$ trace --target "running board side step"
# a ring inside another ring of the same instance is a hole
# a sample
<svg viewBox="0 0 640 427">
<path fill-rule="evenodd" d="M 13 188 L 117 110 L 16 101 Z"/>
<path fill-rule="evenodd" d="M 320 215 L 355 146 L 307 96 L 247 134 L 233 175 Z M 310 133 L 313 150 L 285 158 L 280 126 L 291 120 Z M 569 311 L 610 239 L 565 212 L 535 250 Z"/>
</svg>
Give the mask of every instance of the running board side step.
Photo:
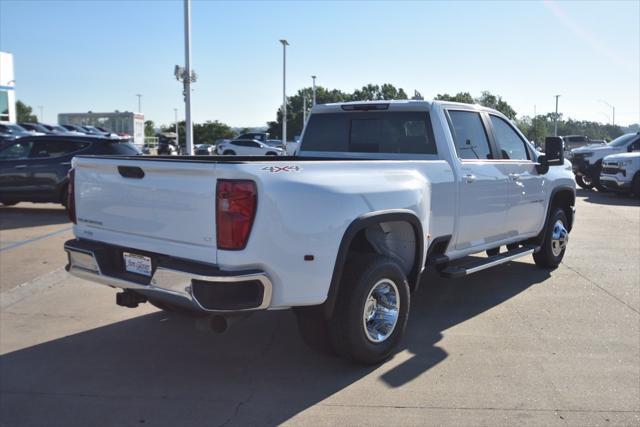
<svg viewBox="0 0 640 427">
<path fill-rule="evenodd" d="M 501 254 L 471 262 L 467 264 L 451 266 L 446 268 L 441 271 L 441 276 L 449 278 L 458 278 L 502 264 L 506 263 L 515 259 L 529 255 L 539 251 L 541 247 L 532 245 L 527 245 Z"/>
</svg>

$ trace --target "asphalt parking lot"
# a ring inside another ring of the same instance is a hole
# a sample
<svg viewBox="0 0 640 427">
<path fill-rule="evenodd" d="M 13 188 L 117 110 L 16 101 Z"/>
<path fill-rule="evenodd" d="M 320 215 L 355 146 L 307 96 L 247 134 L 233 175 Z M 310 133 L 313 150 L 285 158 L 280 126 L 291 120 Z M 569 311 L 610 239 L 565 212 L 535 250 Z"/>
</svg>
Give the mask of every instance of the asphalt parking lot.
<svg viewBox="0 0 640 427">
<path fill-rule="evenodd" d="M 443 279 L 428 273 L 414 299 L 403 351 L 378 368 L 365 368 L 307 350 L 298 335 L 293 314 L 289 310 L 257 314 L 220 335 L 194 328 L 193 320 L 165 314 L 146 304 L 134 310 L 115 306 L 115 290 L 66 276 L 62 243 L 72 235 L 63 210 L 55 205 L 20 204 L 0 211 L 0 426 L 11 426 L 270 425 L 285 423 L 296 425 L 639 425 L 640 417 L 640 201 L 628 197 L 579 191 L 576 222 L 562 266 L 553 272 L 539 270 L 528 257 L 463 279 Z"/>
</svg>

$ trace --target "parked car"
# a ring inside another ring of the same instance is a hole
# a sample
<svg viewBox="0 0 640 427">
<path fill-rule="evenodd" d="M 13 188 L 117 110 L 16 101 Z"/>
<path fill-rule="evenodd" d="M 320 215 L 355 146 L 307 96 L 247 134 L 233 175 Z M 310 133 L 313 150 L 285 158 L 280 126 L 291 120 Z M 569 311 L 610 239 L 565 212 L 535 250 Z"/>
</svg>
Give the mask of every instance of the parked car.
<svg viewBox="0 0 640 427">
<path fill-rule="evenodd" d="M 250 133 L 245 133 L 238 136 L 239 137 L 233 138 L 236 140 L 256 140 L 260 142 L 266 142 L 269 138 L 269 133 L 263 132 L 248 132 Z"/>
<path fill-rule="evenodd" d="M 602 168 L 602 162 L 604 158 L 609 155 L 640 150 L 640 132 L 625 134 L 604 145 L 600 144 L 594 144 L 572 150 L 569 156 L 571 161 L 577 184 L 584 189 L 590 189 L 595 187 L 600 191 L 605 191 L 608 189 L 600 183 L 600 176 Z"/>
<path fill-rule="evenodd" d="M 271 156 L 284 155 L 284 150 L 281 148 L 273 147 L 265 143 L 256 140 L 246 139 L 239 140 L 239 138 L 231 141 L 218 144 L 217 149 L 218 154 L 227 155 L 259 156 L 265 156 L 263 155 Z"/>
<path fill-rule="evenodd" d="M 124 290 L 115 298 L 119 306 L 134 307 L 146 300 L 165 310 L 187 310 L 210 315 L 209 322 L 216 330 L 225 330 L 231 317 L 268 309 L 294 308 L 305 341 L 365 364 L 379 363 L 394 353 L 402 340 L 411 306 L 411 292 L 416 290 L 425 267 L 448 277 L 462 277 L 530 254 L 540 268 L 555 269 L 563 259 L 574 217 L 575 180 L 564 161 L 561 138 L 547 138 L 545 154 L 537 153 L 519 130 L 502 113 L 482 106 L 438 101 L 388 101 L 317 105 L 312 109 L 297 158 L 226 157 L 163 159 L 136 157 L 114 159 L 79 156 L 74 159 L 73 191 L 70 197 L 75 238 L 64 243 L 69 258 L 68 271 L 75 276 Z M 497 252 L 487 258 L 468 257 L 488 250 Z"/>
<path fill-rule="evenodd" d="M 197 155 L 215 155 L 216 153 L 215 149 L 215 145 L 209 144 L 199 144 L 194 147 L 194 154 Z"/>
<path fill-rule="evenodd" d="M 22 127 L 14 123 L 8 122 L 0 122 L 0 140 L 12 140 L 23 137 L 29 136 L 33 136 L 33 133 Z"/>
<path fill-rule="evenodd" d="M 68 173 L 71 167 L 71 159 L 77 155 L 124 155 L 131 156 L 140 154 L 132 144 L 126 143 L 121 143 L 100 137 L 60 135 L 46 135 L 44 136 L 29 136 L 20 138 L 14 141 L 7 141 L 0 146 L 0 203 L 7 206 L 13 205 L 23 201 L 36 202 L 50 202 L 67 204 L 67 197 Z"/>
<path fill-rule="evenodd" d="M 31 133 L 33 135 L 37 135 L 52 134 L 53 132 L 48 129 L 44 126 L 38 123 L 19 123 L 20 126 Z"/>
<path fill-rule="evenodd" d="M 157 154 L 160 155 L 178 155 L 179 153 L 179 149 L 171 142 L 167 140 L 161 140 L 158 142 L 157 149 Z"/>
<path fill-rule="evenodd" d="M 609 190 L 626 193 L 631 193 L 637 197 L 640 197 L 640 147 L 636 150 L 630 152 L 606 156 L 603 160 L 603 167 L 600 176 L 600 183 Z"/>
<path fill-rule="evenodd" d="M 573 149 L 576 148 L 595 143 L 595 141 L 591 141 L 589 137 L 582 135 L 569 135 L 565 136 L 561 136 L 564 142 L 564 151 L 568 152 Z"/>
<path fill-rule="evenodd" d="M 50 131 L 50 133 L 57 134 L 65 134 L 63 135 L 73 134 L 77 135 L 79 133 L 77 132 L 71 132 L 65 128 L 59 125 L 54 125 L 48 124 L 40 123 L 38 124 L 44 127 Z"/>
<path fill-rule="evenodd" d="M 78 125 L 67 124 L 63 124 L 59 126 L 61 126 L 64 128 L 69 132 L 79 134 L 86 135 L 90 134 L 89 132 L 85 130 L 82 126 Z"/>
</svg>

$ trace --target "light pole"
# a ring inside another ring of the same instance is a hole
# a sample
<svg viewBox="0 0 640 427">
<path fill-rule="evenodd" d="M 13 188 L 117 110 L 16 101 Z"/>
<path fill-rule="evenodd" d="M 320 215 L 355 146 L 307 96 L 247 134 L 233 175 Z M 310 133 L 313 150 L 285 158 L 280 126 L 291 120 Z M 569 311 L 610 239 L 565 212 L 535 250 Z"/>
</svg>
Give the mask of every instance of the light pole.
<svg viewBox="0 0 640 427">
<path fill-rule="evenodd" d="M 306 104 L 306 100 L 307 100 L 306 96 L 303 95 L 303 130 L 306 123 L 306 108 L 307 110 Z"/>
<path fill-rule="evenodd" d="M 557 136 L 557 130 L 558 112 L 558 98 L 562 95 L 555 95 L 555 106 L 554 125 L 554 136 Z"/>
<path fill-rule="evenodd" d="M 190 67 L 191 59 L 191 46 L 190 42 L 191 24 L 191 0 L 184 0 L 184 15 L 185 58 L 185 76 L 184 81 L 185 103 L 185 129 L 186 145 L 187 155 L 193 155 L 193 131 L 191 113 L 191 91 L 190 87 L 191 81 L 191 71 Z"/>
<path fill-rule="evenodd" d="M 38 108 L 40 111 L 40 115 L 39 120 L 42 124 L 44 122 L 43 113 L 43 106 L 39 105 Z"/>
<path fill-rule="evenodd" d="M 176 136 L 175 140 L 176 142 L 176 146 L 179 147 L 179 136 L 178 117 L 178 109 L 176 108 L 174 108 L 174 116 L 175 128 Z"/>
<path fill-rule="evenodd" d="M 312 89 L 313 96 L 312 101 L 312 106 L 315 106 L 316 104 L 316 76 L 314 75 L 312 75 L 312 82 L 313 80 Z"/>
<path fill-rule="evenodd" d="M 283 145 L 286 151 L 287 139 L 287 113 L 286 82 L 286 48 L 289 44 L 286 39 L 281 39 L 280 42 L 283 46 L 283 106 L 282 110 L 283 118 L 282 135 L 283 141 Z"/>
<path fill-rule="evenodd" d="M 612 109 L 612 118 L 611 123 L 612 121 L 612 126 L 615 126 L 615 107 L 607 102 L 607 101 L 599 99 L 598 101 L 606 105 Z"/>
<path fill-rule="evenodd" d="M 142 112 L 141 105 L 141 100 L 142 94 L 136 94 L 136 95 L 138 98 L 138 112 L 140 113 Z"/>
</svg>

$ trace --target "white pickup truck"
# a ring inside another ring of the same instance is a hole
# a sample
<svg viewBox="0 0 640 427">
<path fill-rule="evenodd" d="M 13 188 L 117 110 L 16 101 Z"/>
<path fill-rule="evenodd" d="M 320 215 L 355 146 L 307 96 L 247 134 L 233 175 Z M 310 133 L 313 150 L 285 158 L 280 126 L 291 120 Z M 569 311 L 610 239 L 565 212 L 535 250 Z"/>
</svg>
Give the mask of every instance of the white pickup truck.
<svg viewBox="0 0 640 427">
<path fill-rule="evenodd" d="M 118 305 L 133 307 L 147 301 L 163 309 L 204 313 L 214 330 L 224 330 L 230 320 L 252 311 L 294 308 L 304 340 L 362 363 L 378 363 L 393 354 L 403 336 L 408 317 L 411 293 L 417 289 L 424 269 L 436 269 L 446 277 L 460 277 L 528 255 L 542 268 L 556 268 L 563 257 L 574 218 L 575 185 L 570 164 L 564 161 L 561 138 L 547 138 L 545 155 L 537 152 L 511 122 L 497 111 L 467 104 L 417 101 L 385 102 L 316 105 L 305 128 L 298 157 L 75 157 L 70 181 L 69 210 L 76 239 L 64 243 L 69 259 L 67 269 L 73 275 L 124 290 L 116 298 Z M 469 259 L 468 255 L 487 252 L 489 256 Z"/>
</svg>

